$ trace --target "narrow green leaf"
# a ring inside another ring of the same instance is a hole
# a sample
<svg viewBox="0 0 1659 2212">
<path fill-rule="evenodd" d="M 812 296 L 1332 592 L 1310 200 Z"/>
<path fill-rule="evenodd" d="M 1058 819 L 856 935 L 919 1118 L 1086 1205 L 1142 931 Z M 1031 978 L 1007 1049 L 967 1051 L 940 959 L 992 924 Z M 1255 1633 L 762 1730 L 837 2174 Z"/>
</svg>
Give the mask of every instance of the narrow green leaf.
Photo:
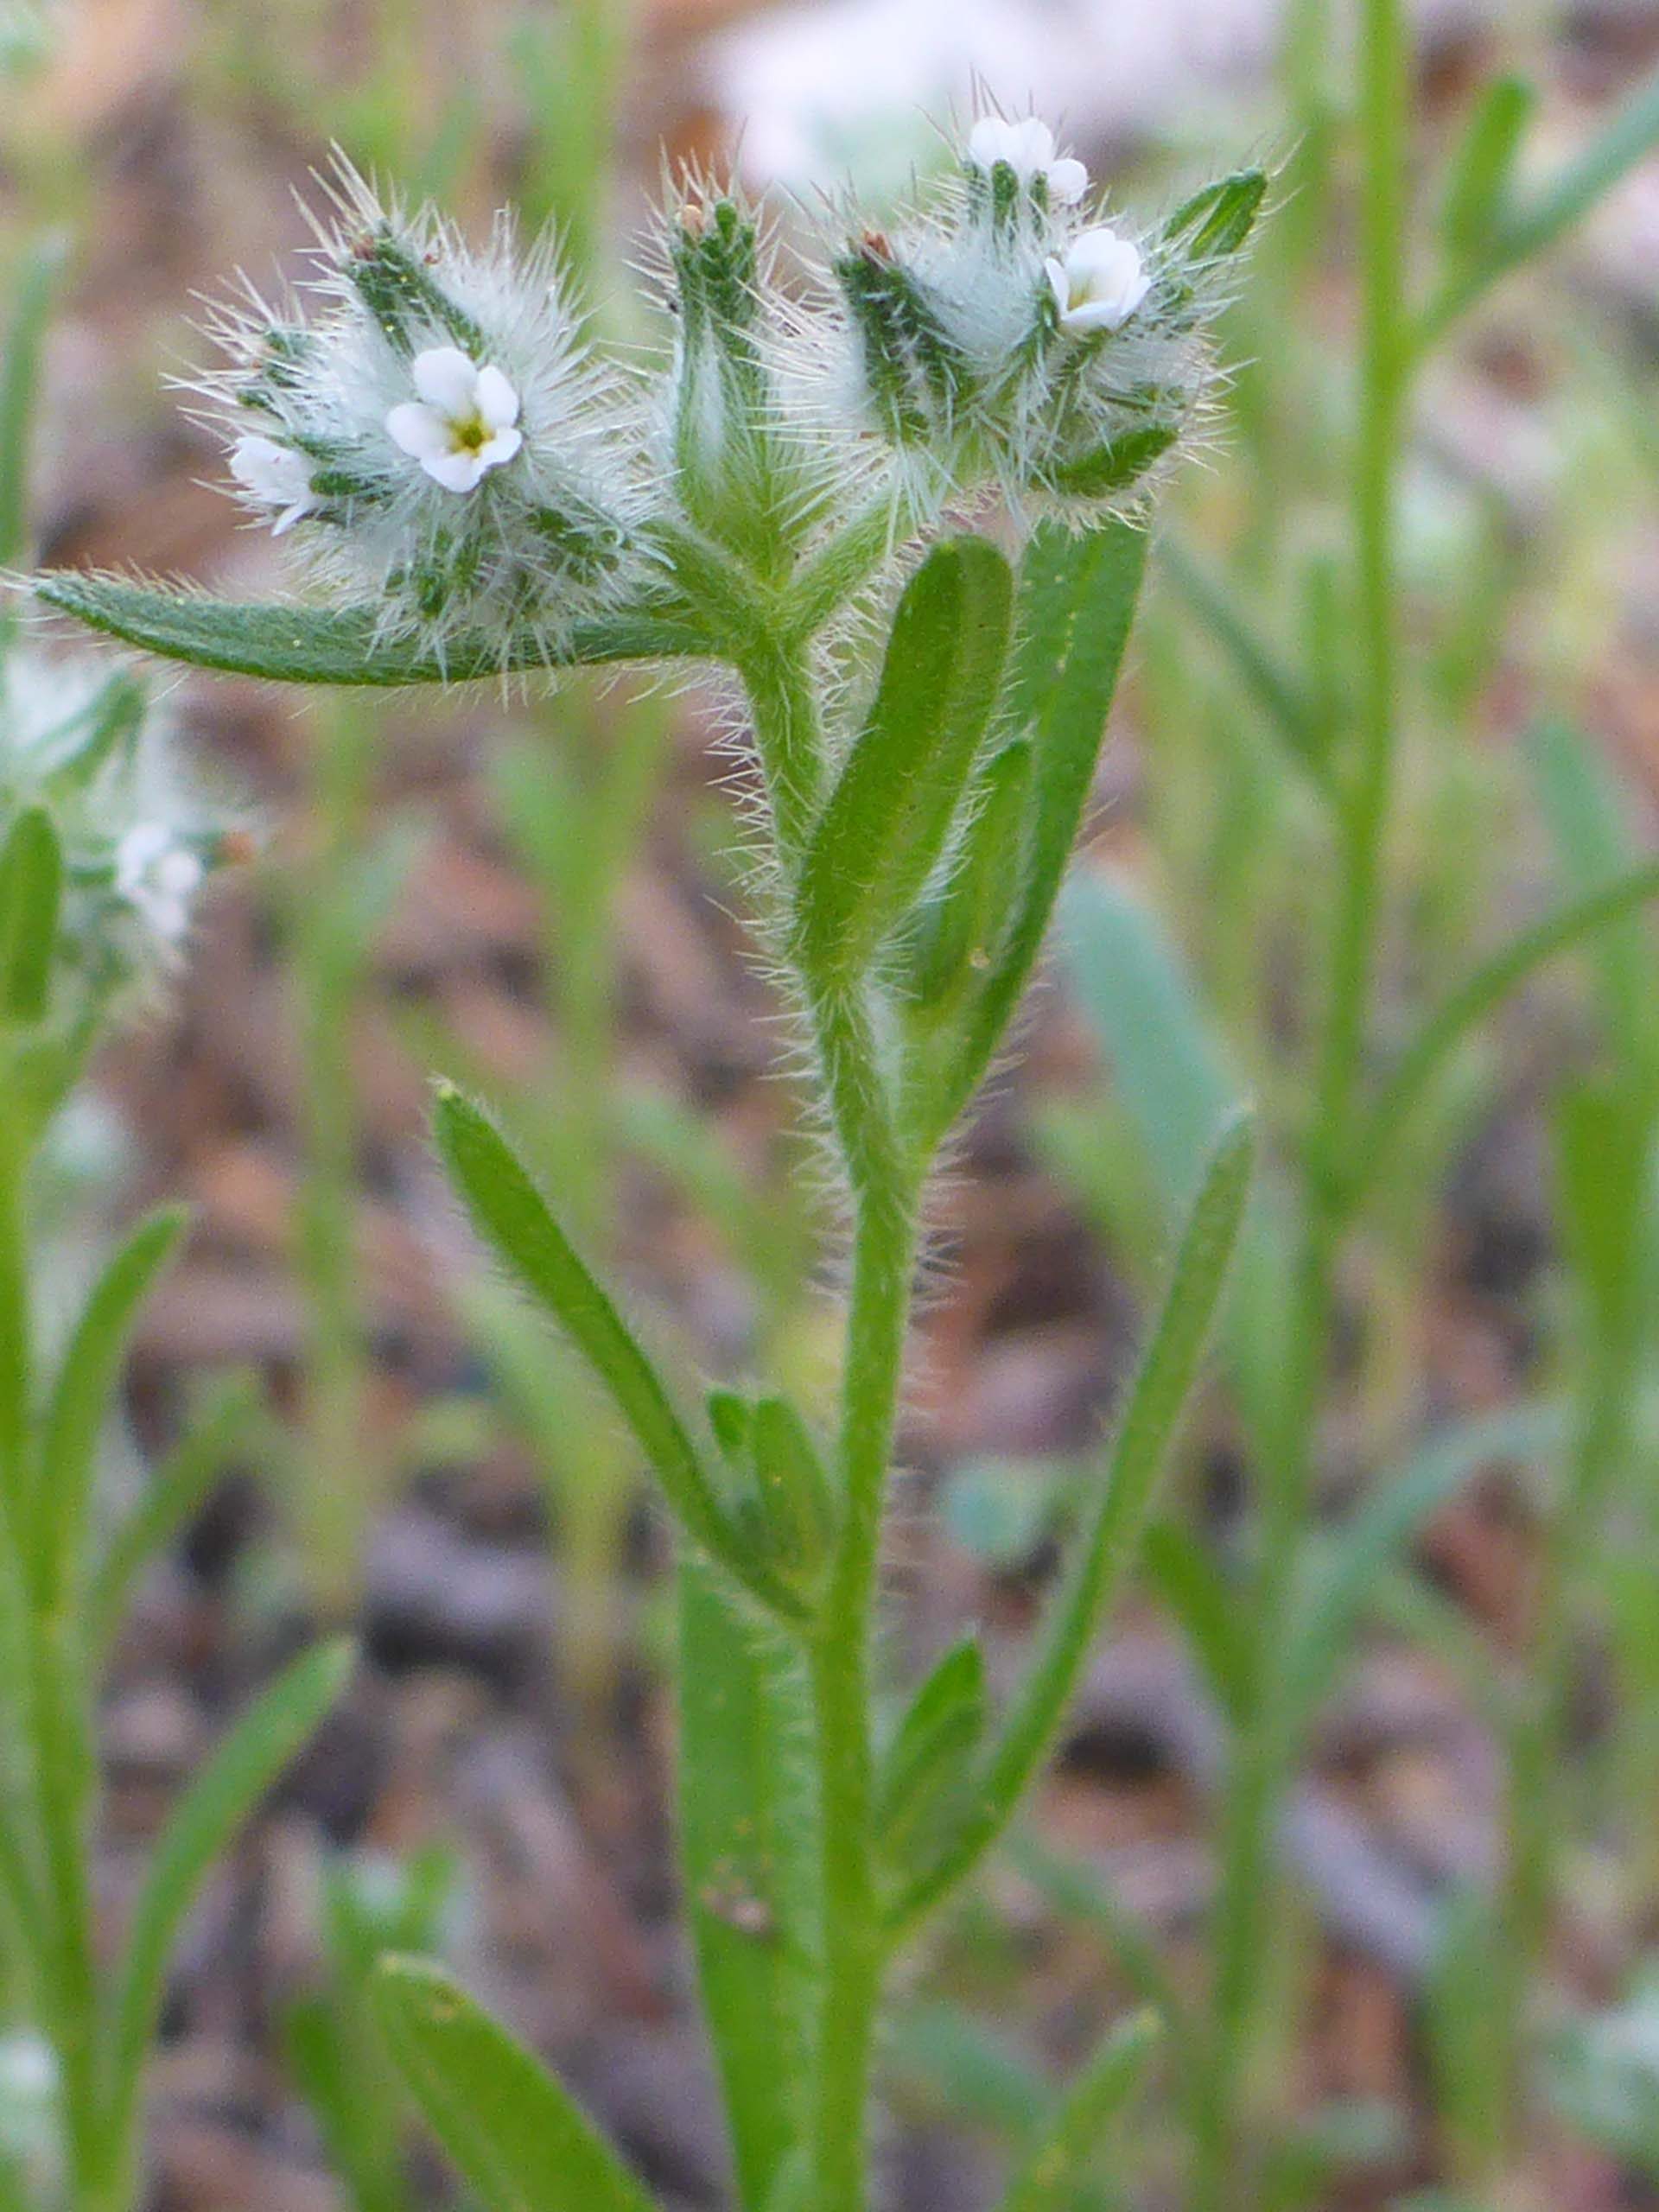
<svg viewBox="0 0 1659 2212">
<path fill-rule="evenodd" d="M 1096 531 L 1076 536 L 1050 523 L 1039 525 L 1025 551 L 1005 703 L 1006 720 L 1033 743 L 1033 774 L 1025 873 L 1006 938 L 971 1007 L 957 1063 L 933 1104 L 931 1135 L 949 1126 L 982 1078 L 1037 958 L 1092 781 L 1144 572 L 1147 534 L 1120 518 Z"/>
<path fill-rule="evenodd" d="M 1611 1328 L 1637 1292 L 1654 1127 L 1649 1103 L 1620 1082 L 1587 1078 L 1566 1089 L 1556 1102 L 1553 1117 L 1555 1160 L 1556 1208 L 1566 1251 L 1605 1327 Z"/>
<path fill-rule="evenodd" d="M 119 1628 L 124 1610 L 141 1576 L 206 1500 L 224 1473 L 226 1463 L 249 1437 L 257 1419 L 260 1400 L 257 1383 L 242 1377 L 220 1388 L 146 1484 L 142 1497 L 113 1532 L 95 1568 L 86 1600 L 89 1644 L 94 1651 L 106 1650 Z"/>
<path fill-rule="evenodd" d="M 386 2086 L 378 2095 L 365 2080 L 362 2058 L 348 2027 L 331 1999 L 320 1996 L 300 1999 L 289 2006 L 282 2023 L 282 2042 L 288 2069 L 316 2125 L 330 2166 L 349 2193 L 352 2212 L 415 2212 L 415 2201 L 403 2174 L 403 2146 Z"/>
<path fill-rule="evenodd" d="M 1430 1440 L 1407 1465 L 1382 1480 L 1359 1512 L 1317 1560 L 1305 1595 L 1283 1630 L 1280 1705 L 1292 1739 L 1306 1726 L 1334 1685 L 1371 1594 L 1421 1530 L 1480 1468 L 1504 1459 L 1537 1460 L 1558 1448 L 1567 1434 L 1566 1419 L 1559 1407 L 1533 1403 L 1473 1420 Z"/>
<path fill-rule="evenodd" d="M 1511 73 L 1491 79 L 1480 95 L 1453 162 L 1440 219 L 1440 236 L 1449 253 L 1465 259 L 1488 247 L 1499 228 L 1509 196 L 1521 138 L 1536 107 L 1536 92 L 1531 82 Z"/>
<path fill-rule="evenodd" d="M 0 359 L 0 570 L 13 568 L 25 556 L 29 543 L 29 471 L 34 416 L 45 331 L 66 257 L 66 242 L 60 235 L 50 234 L 25 247 L 13 285 L 4 354 Z"/>
<path fill-rule="evenodd" d="M 1164 226 L 1164 242 L 1179 245 L 1187 259 L 1197 261 L 1225 257 L 1237 252 L 1246 242 L 1255 225 L 1265 196 L 1268 180 L 1263 170 L 1251 169 L 1233 174 L 1205 187 L 1179 206 Z"/>
<path fill-rule="evenodd" d="M 1106 2132 L 1138 2089 L 1162 2030 L 1157 2014 L 1148 2011 L 1135 2014 L 1111 2029 L 1064 2097 L 1053 2119 L 1044 2127 L 1002 2199 L 999 2212 L 1067 2212 Z"/>
<path fill-rule="evenodd" d="M 908 961 L 906 1011 L 921 1022 L 935 1023 L 957 1004 L 963 993 L 990 963 L 1000 946 L 1013 898 L 1023 874 L 1022 847 L 1030 804 L 1032 747 L 1023 738 L 1004 747 L 985 766 L 970 796 L 971 815 L 944 887 L 920 912 Z"/>
<path fill-rule="evenodd" d="M 800 1656 L 778 1635 L 747 1619 L 713 1571 L 688 1560 L 681 1569 L 679 1596 L 679 1808 L 685 1889 L 708 2025 L 721 2082 L 741 2202 L 747 2212 L 763 2212 L 790 2149 L 804 2136 L 814 1992 L 809 1961 L 816 1940 L 818 1851 L 810 1757 L 810 1694 Z"/>
<path fill-rule="evenodd" d="M 797 890 L 797 919 L 802 962 L 808 973 L 823 981 L 849 978 L 913 901 L 944 848 L 994 706 L 1007 645 L 1013 587 L 1008 564 L 988 541 L 967 536 L 937 545 L 909 582 L 896 612 L 875 700 L 809 842 Z"/>
<path fill-rule="evenodd" d="M 182 588 L 150 587 L 118 577 L 60 570 L 35 578 L 33 589 L 46 603 L 98 629 L 170 659 L 273 681 L 380 687 L 467 682 L 563 666 L 705 656 L 711 648 L 683 608 L 645 605 L 573 626 L 558 651 L 550 654 L 545 640 L 528 635 L 507 645 L 485 634 L 457 636 L 440 657 L 409 639 L 388 640 L 379 636 L 383 613 L 375 606 L 324 611 L 296 604 L 248 604 L 216 601 Z"/>
<path fill-rule="evenodd" d="M 1254 1147 L 1250 1119 L 1241 1114 L 1224 1130 L 1211 1157 L 1179 1250 L 1164 1303 L 1135 1377 L 1090 1519 L 1076 1541 L 1064 1581 L 1051 1605 L 1035 1660 L 999 1733 L 970 1812 L 938 1866 L 911 1886 L 897 1910 L 900 1925 L 914 1923 L 968 1872 L 1005 1829 L 1058 1729 L 1093 1641 L 1137 1554 L 1156 1484 L 1199 1368 L 1243 1219 L 1250 1186 Z"/>
<path fill-rule="evenodd" d="M 983 1658 L 978 1642 L 969 1636 L 945 1653 L 918 1688 L 878 1765 L 874 1795 L 874 1824 L 878 1847 L 892 1864 L 903 1866 L 925 1844 L 931 1824 L 966 1785 L 970 1763 L 983 1734 L 988 1714 Z"/>
<path fill-rule="evenodd" d="M 353 1646 L 343 1640 L 320 1645 L 293 1663 L 236 1724 L 202 1767 L 167 1822 L 152 1857 L 132 1917 L 117 1982 L 108 2031 L 106 2079 L 110 2085 L 112 2133 L 122 2140 L 138 2096 L 143 2067 L 162 2005 L 168 1961 L 182 1921 L 204 1877 L 340 1696 L 355 1660 Z"/>
<path fill-rule="evenodd" d="M 652 2212 L 650 2199 L 564 2089 L 534 2056 L 474 2003 L 449 1974 L 429 1962 L 393 1956 L 384 1961 L 374 1983 L 377 2008 L 393 2056 L 435 2135 L 488 2212 Z"/>
<path fill-rule="evenodd" d="M 47 1597 L 61 1589 L 79 1562 L 86 1540 L 97 1448 L 111 1409 L 132 1328 L 146 1294 L 175 1249 L 189 1222 L 188 1209 L 169 1206 L 155 1211 L 138 1224 L 109 1261 L 90 1294 L 67 1348 L 46 1410 L 36 1479 L 33 1536 L 41 1592 Z"/>
<path fill-rule="evenodd" d="M 1369 1128 L 1352 1152 L 1356 1192 L 1375 1191 L 1403 1132 L 1438 1078 L 1470 1033 L 1541 969 L 1562 952 L 1591 941 L 1607 927 L 1630 917 L 1639 906 L 1659 896 L 1659 861 L 1637 867 L 1621 878 L 1563 906 L 1481 966 L 1428 1020 L 1406 1051 L 1371 1113 Z"/>
<path fill-rule="evenodd" d="M 1287 760 L 1313 786 L 1328 797 L 1332 787 L 1327 745 L 1329 733 L 1315 705 L 1269 640 L 1263 636 L 1228 581 L 1213 563 L 1199 558 L 1173 531 L 1160 537 L 1159 564 L 1211 642 L 1230 660 L 1244 689 L 1280 742 Z"/>
<path fill-rule="evenodd" d="M 61 849 L 51 817 L 42 806 L 29 806 L 17 815 L 0 851 L 0 1020 L 23 1024 L 39 1021 L 48 1011 L 53 963 L 57 944 L 63 873 Z"/>
<path fill-rule="evenodd" d="M 1220 1708 L 1235 1719 L 1242 1718 L 1243 1694 L 1250 1678 L 1243 1612 L 1236 1592 L 1214 1560 L 1190 1530 L 1171 1521 L 1151 1525 L 1145 1537 L 1144 1562 L 1147 1580 L 1174 1615 L 1200 1665 L 1206 1681 Z"/>
<path fill-rule="evenodd" d="M 435 1138 L 449 1176 L 483 1240 L 574 1342 L 607 1391 L 654 1469 L 669 1504 L 690 1537 L 775 1609 L 798 1615 L 803 1604 L 762 1567 L 734 1530 L 659 1376 L 618 1311 L 560 1229 L 536 1185 L 485 1112 L 448 1085 L 440 1088 L 433 1116 Z"/>
<path fill-rule="evenodd" d="M 838 1515 L 835 1495 L 819 1450 L 799 1413 L 788 1400 L 773 1395 L 759 1400 L 753 1408 L 751 1434 L 753 1474 L 775 1555 L 787 1572 L 810 1578 L 827 1562 L 835 1541 Z"/>
</svg>

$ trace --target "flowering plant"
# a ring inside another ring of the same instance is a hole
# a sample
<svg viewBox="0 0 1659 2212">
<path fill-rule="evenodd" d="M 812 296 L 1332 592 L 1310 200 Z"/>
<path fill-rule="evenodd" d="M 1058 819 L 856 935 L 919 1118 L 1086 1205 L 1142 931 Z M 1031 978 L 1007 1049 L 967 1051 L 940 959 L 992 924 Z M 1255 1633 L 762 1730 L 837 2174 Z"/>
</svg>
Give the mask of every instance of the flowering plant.
<svg viewBox="0 0 1659 2212">
<path fill-rule="evenodd" d="M 931 1171 L 1002 1039 L 1035 961 L 1087 794 L 1133 615 L 1155 480 L 1203 411 L 1212 373 L 1205 333 L 1266 189 L 1255 171 L 1209 187 L 1146 233 L 1105 221 L 1085 173 L 1038 121 L 977 123 L 938 203 L 887 229 L 836 215 L 804 296 L 785 290 L 756 213 L 696 177 L 677 190 L 661 240 L 674 337 L 652 371 L 627 375 L 603 359 L 569 305 L 552 252 L 518 253 L 505 219 L 480 255 L 432 215 L 406 216 L 343 171 L 304 299 L 246 297 L 215 321 L 226 361 L 194 389 L 226 434 L 243 499 L 306 561 L 334 605 L 242 607 L 97 577 L 44 579 L 48 601 L 179 659 L 289 680 L 391 684 L 628 659 L 724 664 L 742 684 L 764 800 L 757 919 L 797 1011 L 852 1249 L 840 1407 L 832 1427 L 776 1389 L 713 1390 L 696 1413 L 670 1382 L 487 1116 L 449 1088 L 435 1111 L 439 1148 L 484 1241 L 591 1363 L 654 1471 L 682 1538 L 682 1819 L 688 1898 L 744 2205 L 859 2212 L 866 2201 L 871 2065 L 877 2013 L 892 1961 L 993 1847 L 1039 1769 L 1136 1536 L 1200 1356 L 1244 1207 L 1251 1147 L 1242 1117 L 1219 1135 L 1072 1563 L 1025 1681 L 997 1719 L 973 1639 L 945 1654 L 889 1732 L 874 1718 L 878 1572 L 896 1407 Z M 642 2193 L 557 2085 L 435 1969 L 403 1961 L 383 1974 L 385 2025 L 429 2120 L 486 2203 L 636 2209 Z M 1107 2040 L 1039 2162 L 1072 2157 L 1129 2092 L 1147 2039 L 1140 2024 Z M 996 500 L 1018 557 L 958 524 Z"/>
</svg>

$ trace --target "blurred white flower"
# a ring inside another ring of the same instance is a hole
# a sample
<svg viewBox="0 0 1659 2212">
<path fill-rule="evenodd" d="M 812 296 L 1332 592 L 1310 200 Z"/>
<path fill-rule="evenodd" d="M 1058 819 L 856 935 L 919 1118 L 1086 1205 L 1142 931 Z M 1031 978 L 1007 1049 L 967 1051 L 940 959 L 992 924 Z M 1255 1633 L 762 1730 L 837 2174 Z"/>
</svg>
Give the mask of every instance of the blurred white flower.
<svg viewBox="0 0 1659 2212">
<path fill-rule="evenodd" d="M 428 475 L 448 491 L 464 494 L 474 489 L 486 472 L 510 461 L 524 442 L 518 424 L 520 399 L 506 376 L 494 365 L 478 365 L 455 346 L 427 349 L 414 357 L 410 372 L 419 399 L 394 405 L 385 416 L 385 429 L 400 448 L 418 461 Z"/>
<path fill-rule="evenodd" d="M 231 454 L 229 463 L 232 474 L 260 506 L 276 511 L 271 525 L 273 536 L 280 537 L 317 505 L 310 484 L 310 464 L 303 454 L 263 435 L 249 434 L 239 440 Z"/>
<path fill-rule="evenodd" d="M 969 135 L 968 151 L 972 164 L 988 173 L 999 162 L 1007 163 L 1024 187 L 1039 175 L 1045 179 L 1050 200 L 1056 205 L 1071 205 L 1082 199 L 1089 186 L 1088 172 L 1083 162 L 1072 157 L 1056 158 L 1054 135 L 1047 124 L 1035 116 L 1012 122 L 995 114 L 976 120 Z"/>
<path fill-rule="evenodd" d="M 181 943 L 189 926 L 191 902 L 206 874 L 201 860 L 164 823 L 143 822 L 131 828 L 122 836 L 115 853 L 114 880 L 118 894 L 139 913 L 157 938 L 170 945 Z"/>
<path fill-rule="evenodd" d="M 1076 334 L 1118 331 L 1131 319 L 1147 296 L 1152 281 L 1137 247 L 1107 226 L 1084 231 L 1069 247 L 1063 261 L 1049 258 L 1045 264 L 1063 328 Z"/>
</svg>

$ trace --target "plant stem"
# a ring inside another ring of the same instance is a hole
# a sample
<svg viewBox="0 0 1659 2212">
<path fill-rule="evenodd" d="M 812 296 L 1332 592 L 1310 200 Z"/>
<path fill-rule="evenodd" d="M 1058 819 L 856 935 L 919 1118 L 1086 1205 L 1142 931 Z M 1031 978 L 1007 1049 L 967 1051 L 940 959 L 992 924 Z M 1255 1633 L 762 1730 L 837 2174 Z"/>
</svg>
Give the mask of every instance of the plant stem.
<svg viewBox="0 0 1659 2212">
<path fill-rule="evenodd" d="M 903 1187 L 869 1187 L 860 1202 L 843 1385 L 842 1525 L 823 1616 L 810 1656 L 819 1775 L 823 1893 L 823 1989 L 818 2016 L 812 2155 L 815 2212 L 863 2212 L 866 2202 L 867 2113 L 873 2032 L 886 1949 L 872 1859 L 872 1751 L 869 1733 L 871 1629 L 888 1463 L 908 1316 L 915 1234 L 914 1196 Z"/>
<path fill-rule="evenodd" d="M 1248 2186 L 1240 2162 L 1245 2069 L 1272 1918 L 1273 1870 L 1280 1808 L 1295 1748 L 1273 1656 L 1284 1648 L 1279 1631 L 1295 1589 L 1317 1471 L 1317 1417 L 1329 1363 L 1334 1281 L 1349 1217 L 1347 1177 L 1376 954 L 1383 861 L 1395 755 L 1398 656 L 1394 541 L 1395 475 L 1406 383 L 1403 309 L 1405 168 L 1409 109 L 1408 51 L 1400 0 L 1361 0 L 1359 113 L 1363 162 L 1362 202 L 1362 373 L 1352 511 L 1357 566 L 1358 706 L 1353 757 L 1339 791 L 1338 876 L 1312 1125 L 1305 1157 L 1304 1224 L 1277 1468 L 1268 1484 L 1251 1614 L 1258 1672 L 1238 1734 L 1225 1814 L 1212 2036 L 1196 2147 L 1194 2201 L 1205 2212 L 1220 2212 Z"/>
</svg>

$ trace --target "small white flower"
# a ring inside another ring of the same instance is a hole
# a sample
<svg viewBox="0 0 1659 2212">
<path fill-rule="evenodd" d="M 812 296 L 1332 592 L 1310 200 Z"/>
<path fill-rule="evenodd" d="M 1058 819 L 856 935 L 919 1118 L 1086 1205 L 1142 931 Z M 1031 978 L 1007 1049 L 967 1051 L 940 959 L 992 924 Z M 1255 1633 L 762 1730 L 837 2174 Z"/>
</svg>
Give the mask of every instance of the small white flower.
<svg viewBox="0 0 1659 2212">
<path fill-rule="evenodd" d="M 272 524 L 272 536 L 282 536 L 318 504 L 310 488 L 310 464 L 303 454 L 263 435 L 243 435 L 231 454 L 229 464 L 232 475 L 262 505 L 278 511 Z"/>
<path fill-rule="evenodd" d="M 1029 185 L 1039 174 L 1046 179 L 1049 200 L 1055 205 L 1071 205 L 1082 199 L 1089 186 L 1088 172 L 1081 162 L 1071 157 L 1056 158 L 1054 136 L 1047 124 L 1033 116 L 1013 123 L 995 115 L 987 115 L 975 123 L 969 141 L 969 158 L 976 168 L 988 173 L 1000 162 L 1009 165 L 1022 185 Z"/>
<path fill-rule="evenodd" d="M 1150 289 L 1151 279 L 1137 247 L 1107 226 L 1084 231 L 1070 246 L 1063 262 L 1051 257 L 1045 264 L 1063 328 L 1077 334 L 1120 330 L 1138 310 Z"/>
<path fill-rule="evenodd" d="M 188 928 L 191 901 L 205 874 L 201 858 L 177 841 L 176 835 L 163 823 L 148 821 L 133 826 L 120 840 L 115 854 L 114 878 L 117 893 L 141 915 L 157 938 L 172 945 L 181 942 Z"/>
<path fill-rule="evenodd" d="M 419 461 L 427 474 L 448 491 L 464 493 L 474 489 L 486 472 L 510 461 L 524 442 L 518 424 L 520 399 L 505 374 L 494 365 L 476 365 L 461 349 L 451 346 L 425 350 L 414 358 L 410 372 L 419 400 L 395 404 L 385 416 L 385 428 L 400 449 Z"/>
</svg>

